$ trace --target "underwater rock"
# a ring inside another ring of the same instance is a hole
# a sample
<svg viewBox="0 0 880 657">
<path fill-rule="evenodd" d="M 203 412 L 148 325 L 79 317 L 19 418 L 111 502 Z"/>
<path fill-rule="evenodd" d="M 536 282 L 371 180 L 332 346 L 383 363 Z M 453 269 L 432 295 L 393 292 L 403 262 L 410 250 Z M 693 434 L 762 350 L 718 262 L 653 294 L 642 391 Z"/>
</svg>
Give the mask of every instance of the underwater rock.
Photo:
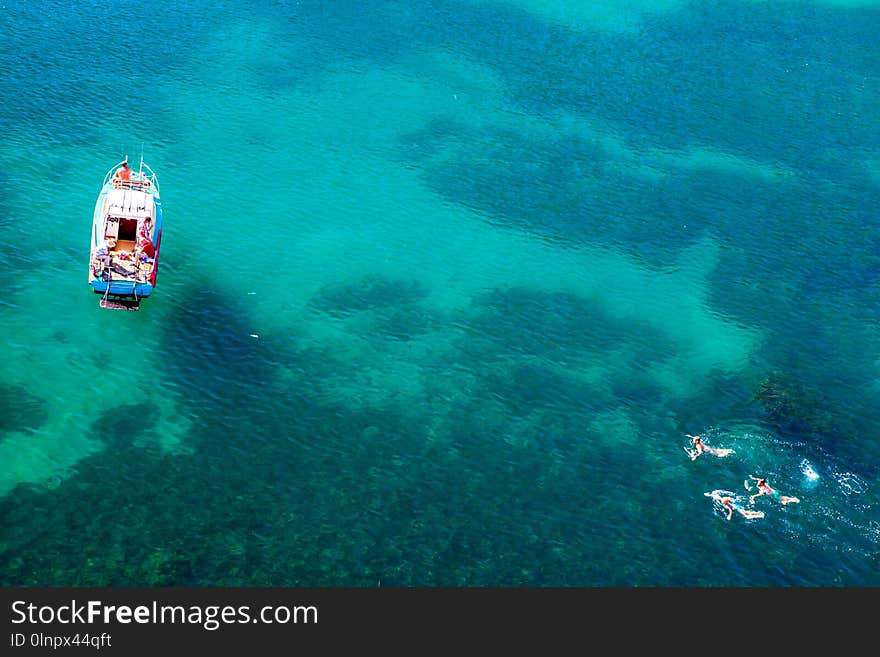
<svg viewBox="0 0 880 657">
<path fill-rule="evenodd" d="M 30 393 L 25 387 L 17 385 L 0 385 L 0 433 L 15 431 L 32 431 L 38 429 L 44 425 L 48 418 L 48 412 L 45 400 Z"/>
<path fill-rule="evenodd" d="M 427 296 L 428 290 L 418 281 L 391 279 L 378 274 L 367 274 L 357 281 L 324 286 L 310 301 L 309 305 L 313 308 L 335 317 L 345 318 L 366 311 L 415 303 Z"/>
<path fill-rule="evenodd" d="M 766 377 L 759 383 L 754 397 L 765 413 L 769 421 L 782 431 L 830 434 L 834 432 L 834 422 L 831 414 L 825 407 L 824 400 L 818 391 L 779 371 L 775 371 Z"/>
</svg>

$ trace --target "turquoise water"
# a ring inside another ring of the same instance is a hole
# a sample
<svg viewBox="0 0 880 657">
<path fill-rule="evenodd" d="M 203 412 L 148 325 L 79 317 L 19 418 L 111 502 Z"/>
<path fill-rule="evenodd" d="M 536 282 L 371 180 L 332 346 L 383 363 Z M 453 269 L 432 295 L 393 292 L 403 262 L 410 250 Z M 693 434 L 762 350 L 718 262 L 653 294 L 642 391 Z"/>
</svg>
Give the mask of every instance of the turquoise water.
<svg viewBox="0 0 880 657">
<path fill-rule="evenodd" d="M 880 53 L 876 46 L 880 2 L 692 2 L 388 1 L 191 3 L 7 2 L 0 7 L 0 294 L 0 579 L 2 585 L 517 586 L 873 586 L 880 584 L 880 321 Z M 93 203 L 106 170 L 125 155 L 146 161 L 159 175 L 166 217 L 157 289 L 136 313 L 101 310 L 86 281 Z M 724 488 L 748 506 L 747 475 L 756 474 L 801 503 L 784 506 L 764 496 L 754 502 L 764 519 L 725 518 L 703 493 Z M 689 460 L 685 432 L 736 453 Z"/>
</svg>

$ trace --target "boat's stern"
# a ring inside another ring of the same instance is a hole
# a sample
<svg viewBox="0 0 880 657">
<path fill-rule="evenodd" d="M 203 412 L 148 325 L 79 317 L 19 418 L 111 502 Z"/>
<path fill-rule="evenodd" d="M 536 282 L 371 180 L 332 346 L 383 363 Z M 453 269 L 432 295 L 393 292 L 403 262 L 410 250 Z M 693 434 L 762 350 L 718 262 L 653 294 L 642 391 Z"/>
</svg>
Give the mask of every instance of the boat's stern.
<svg viewBox="0 0 880 657">
<path fill-rule="evenodd" d="M 115 310 L 120 310 L 135 311 L 139 310 L 140 300 L 102 298 L 99 304 L 101 308 Z"/>
</svg>

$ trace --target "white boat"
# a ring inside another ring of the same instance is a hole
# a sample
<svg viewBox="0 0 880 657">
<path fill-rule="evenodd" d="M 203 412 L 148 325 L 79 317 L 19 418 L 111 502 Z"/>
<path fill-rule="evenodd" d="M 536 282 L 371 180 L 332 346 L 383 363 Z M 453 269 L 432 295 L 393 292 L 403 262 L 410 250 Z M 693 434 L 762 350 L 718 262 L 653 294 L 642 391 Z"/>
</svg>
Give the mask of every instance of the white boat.
<svg viewBox="0 0 880 657">
<path fill-rule="evenodd" d="M 128 174 L 120 178 L 117 173 L 126 161 L 121 162 L 109 170 L 105 176 L 96 203 L 93 216 L 89 265 L 89 285 L 95 293 L 101 295 L 100 307 L 114 309 L 137 310 L 142 299 L 151 295 L 156 285 L 162 232 L 163 216 L 158 179 L 152 169 L 141 160 L 138 170 L 128 167 Z"/>
</svg>

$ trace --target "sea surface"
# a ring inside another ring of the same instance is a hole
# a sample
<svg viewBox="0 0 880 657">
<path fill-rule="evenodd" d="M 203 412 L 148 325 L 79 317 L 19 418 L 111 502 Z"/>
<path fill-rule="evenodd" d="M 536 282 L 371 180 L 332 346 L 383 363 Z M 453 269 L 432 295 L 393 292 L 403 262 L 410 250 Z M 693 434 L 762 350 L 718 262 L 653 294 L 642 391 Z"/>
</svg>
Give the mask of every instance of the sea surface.
<svg viewBox="0 0 880 657">
<path fill-rule="evenodd" d="M 868 587 L 880 582 L 880 2 L 831 0 L 438 0 L 174 2 L 0 0 L 0 474 L 0 586 Z M 157 288 L 136 313 L 101 309 L 87 283 L 90 219 L 106 171 L 126 156 L 157 171 L 165 212 Z M 765 517 L 727 519 L 706 492 L 722 490 Z M 793 504 L 766 496 L 749 503 L 750 475 L 762 476 Z M 690 460 L 687 433 L 734 454 Z"/>
</svg>

